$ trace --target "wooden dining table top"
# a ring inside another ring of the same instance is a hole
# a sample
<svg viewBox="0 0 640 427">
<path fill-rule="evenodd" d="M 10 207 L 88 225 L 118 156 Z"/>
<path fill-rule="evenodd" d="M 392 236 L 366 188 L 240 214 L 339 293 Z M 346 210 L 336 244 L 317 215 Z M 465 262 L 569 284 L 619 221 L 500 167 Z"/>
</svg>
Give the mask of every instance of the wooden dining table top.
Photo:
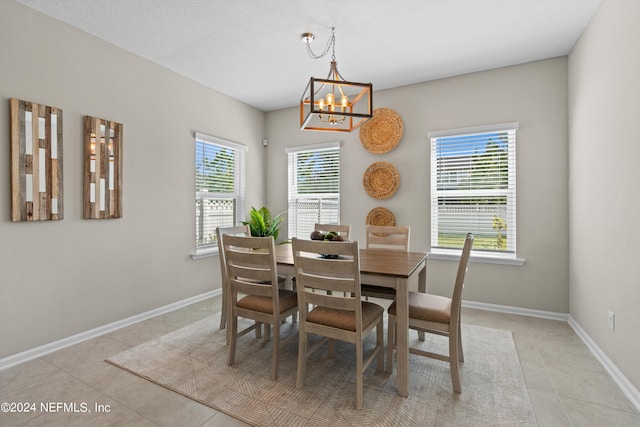
<svg viewBox="0 0 640 427">
<path fill-rule="evenodd" d="M 427 259 L 428 252 L 408 252 L 396 250 L 382 249 L 360 249 L 359 253 L 360 259 L 360 273 L 379 275 L 407 278 L 411 276 L 415 271 Z M 291 244 L 287 243 L 276 245 L 275 255 L 277 264 L 291 265 L 294 264 Z"/>
</svg>

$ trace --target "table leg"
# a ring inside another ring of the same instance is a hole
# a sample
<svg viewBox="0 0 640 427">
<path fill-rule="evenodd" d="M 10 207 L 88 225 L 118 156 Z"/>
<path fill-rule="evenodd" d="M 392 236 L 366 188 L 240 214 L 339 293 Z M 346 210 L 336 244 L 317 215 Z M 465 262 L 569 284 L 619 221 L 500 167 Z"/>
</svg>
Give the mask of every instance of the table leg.
<svg viewBox="0 0 640 427">
<path fill-rule="evenodd" d="M 418 285 L 418 291 L 422 293 L 426 293 L 426 261 L 419 273 L 418 280 L 419 278 Z"/>
<path fill-rule="evenodd" d="M 409 332 L 408 323 L 408 297 L 407 280 L 398 278 L 396 281 L 397 296 L 396 301 L 397 309 L 396 322 L 396 339 L 397 345 L 396 349 L 397 365 L 397 382 L 398 394 L 403 397 L 408 397 L 408 358 L 409 354 L 408 347 L 408 336 Z"/>
<path fill-rule="evenodd" d="M 285 286 L 285 288 L 290 290 L 297 291 L 294 287 L 293 275 L 287 272 L 285 275 L 286 279 Z M 297 323 L 297 318 L 298 314 L 296 311 L 291 317 L 292 323 Z"/>
<path fill-rule="evenodd" d="M 426 260 L 423 267 L 420 271 L 418 279 L 418 292 L 422 293 L 426 293 Z M 420 341 L 425 341 L 425 332 L 420 331 L 419 330 L 418 335 Z"/>
</svg>

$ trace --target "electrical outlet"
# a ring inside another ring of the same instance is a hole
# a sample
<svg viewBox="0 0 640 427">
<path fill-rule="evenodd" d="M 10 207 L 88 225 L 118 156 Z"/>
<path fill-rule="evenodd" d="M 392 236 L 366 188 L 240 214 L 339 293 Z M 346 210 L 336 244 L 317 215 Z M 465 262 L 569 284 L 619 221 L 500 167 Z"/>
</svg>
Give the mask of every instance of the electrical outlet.
<svg viewBox="0 0 640 427">
<path fill-rule="evenodd" d="M 608 311 L 608 326 L 610 330 L 614 331 L 615 329 L 615 313 L 611 312 L 613 311 Z"/>
</svg>

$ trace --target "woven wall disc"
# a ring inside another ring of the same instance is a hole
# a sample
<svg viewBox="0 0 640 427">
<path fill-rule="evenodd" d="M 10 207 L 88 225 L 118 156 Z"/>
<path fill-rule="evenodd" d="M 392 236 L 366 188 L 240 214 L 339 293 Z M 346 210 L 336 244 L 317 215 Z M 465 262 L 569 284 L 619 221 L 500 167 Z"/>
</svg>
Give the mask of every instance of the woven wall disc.
<svg viewBox="0 0 640 427">
<path fill-rule="evenodd" d="M 377 199 L 385 199 L 390 197 L 397 191 L 400 181 L 400 177 L 398 171 L 391 163 L 385 162 L 375 162 L 370 165 L 365 172 L 363 178 L 363 186 L 369 195 Z"/>
<path fill-rule="evenodd" d="M 394 110 L 387 108 L 378 108 L 373 111 L 372 118 L 365 122 L 360 128 L 359 132 L 361 143 L 366 150 L 372 153 L 377 154 L 387 153 L 395 148 L 398 144 L 403 134 L 403 123 L 400 117 Z"/>
<path fill-rule="evenodd" d="M 395 226 L 395 217 L 393 213 L 389 210 L 383 207 L 376 207 L 370 211 L 367 215 L 366 220 L 366 225 L 387 226 Z"/>
</svg>

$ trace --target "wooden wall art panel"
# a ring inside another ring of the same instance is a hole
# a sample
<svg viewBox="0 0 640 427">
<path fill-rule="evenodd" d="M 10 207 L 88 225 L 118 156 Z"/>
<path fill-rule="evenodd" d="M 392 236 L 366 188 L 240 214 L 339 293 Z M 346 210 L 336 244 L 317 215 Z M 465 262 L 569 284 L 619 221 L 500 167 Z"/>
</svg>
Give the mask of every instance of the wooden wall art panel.
<svg viewBox="0 0 640 427">
<path fill-rule="evenodd" d="M 123 125 L 117 122 L 86 116 L 84 120 L 84 145 L 85 149 L 84 172 L 84 219 L 106 219 L 122 217 L 122 172 L 123 158 L 122 154 L 123 132 Z"/>
<path fill-rule="evenodd" d="M 11 120 L 11 167 L 12 221 L 26 221 L 59 220 L 63 219 L 64 206 L 63 201 L 63 115 L 61 109 L 31 102 L 10 98 Z"/>
</svg>

